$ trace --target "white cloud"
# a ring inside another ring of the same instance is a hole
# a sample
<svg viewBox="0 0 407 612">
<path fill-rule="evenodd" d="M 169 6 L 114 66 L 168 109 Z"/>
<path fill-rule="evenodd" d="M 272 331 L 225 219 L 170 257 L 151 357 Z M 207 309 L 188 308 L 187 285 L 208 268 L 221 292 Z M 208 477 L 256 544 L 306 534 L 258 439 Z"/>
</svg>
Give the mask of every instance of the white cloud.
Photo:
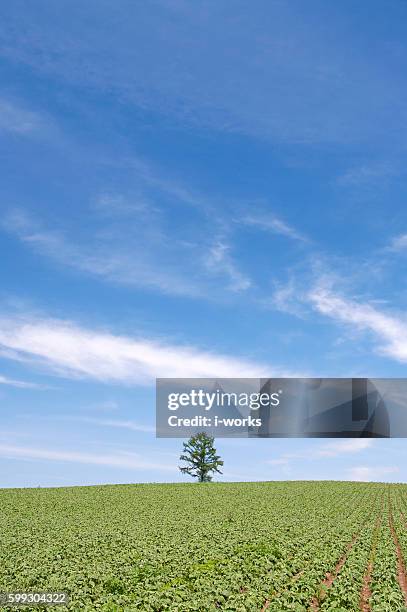
<svg viewBox="0 0 407 612">
<path fill-rule="evenodd" d="M 219 241 L 209 249 L 205 257 L 205 262 L 206 268 L 216 274 L 225 276 L 228 280 L 228 288 L 233 291 L 243 291 L 248 289 L 251 285 L 250 279 L 239 270 L 233 261 L 230 255 L 230 246 L 221 241 Z"/>
<path fill-rule="evenodd" d="M 351 480 L 358 481 L 379 481 L 385 476 L 399 472 L 399 468 L 396 466 L 356 466 L 351 468 L 348 473 Z"/>
<path fill-rule="evenodd" d="M 113 467 L 135 470 L 155 470 L 176 472 L 177 468 L 169 463 L 160 463 L 150 462 L 145 460 L 135 453 L 121 452 L 105 454 L 99 453 L 93 453 L 65 450 L 57 450 L 4 444 L 0 444 L 0 456 L 4 458 L 13 459 L 55 461 L 66 462 Z"/>
<path fill-rule="evenodd" d="M 149 233 L 150 228 L 143 227 L 139 241 L 128 243 L 125 227 L 120 240 L 94 240 L 94 236 L 90 236 L 86 243 L 80 243 L 68 237 L 60 231 L 45 229 L 22 210 L 13 210 L 2 219 L 1 224 L 5 230 L 13 234 L 32 249 L 62 265 L 70 267 L 113 283 L 153 289 L 166 294 L 193 297 L 203 297 L 209 293 L 187 273 L 189 268 L 177 267 L 172 264 L 174 257 L 174 248 L 178 255 L 178 260 L 189 263 L 195 254 L 181 248 L 181 252 L 177 252 L 175 243 L 166 244 L 164 237 L 160 237 L 160 247 L 157 246 L 157 237 L 153 238 Z"/>
<path fill-rule="evenodd" d="M 149 339 L 141 339 L 83 328 L 71 322 L 57 320 L 41 319 L 2 318 L 0 322 L 0 351 L 5 357 L 21 361 L 32 361 L 62 376 L 90 378 L 108 382 L 131 384 L 149 384 L 157 377 L 261 377 L 290 375 L 290 373 L 248 360 L 214 353 L 189 346 L 169 344 Z"/>
<path fill-rule="evenodd" d="M 206 197 L 202 194 L 194 192 L 182 182 L 166 176 L 160 171 L 145 160 L 133 157 L 127 161 L 127 164 L 137 172 L 137 176 L 146 184 L 173 200 L 186 206 L 203 210 L 207 213 L 211 212 L 213 215 L 216 211 L 216 206 Z"/>
<path fill-rule="evenodd" d="M 407 250 L 407 233 L 403 234 L 401 234 L 393 238 L 390 245 L 389 250 L 396 252 L 400 252 L 405 251 Z"/>
<path fill-rule="evenodd" d="M 398 173 L 398 168 L 392 163 L 385 161 L 380 162 L 365 164 L 351 168 L 344 174 L 338 178 L 338 183 L 349 186 L 371 186 L 376 188 L 384 183 L 387 179 L 392 177 Z"/>
<path fill-rule="evenodd" d="M 301 460 L 317 460 L 325 458 L 334 458 L 343 455 L 359 453 L 372 447 L 375 442 L 371 439 L 363 439 L 357 438 L 355 439 L 351 439 L 337 440 L 322 444 L 303 452 L 293 453 L 284 453 L 279 457 L 266 461 L 266 464 L 286 466 L 290 464 L 291 462 Z"/>
<path fill-rule="evenodd" d="M 317 455 L 321 457 L 336 457 L 340 455 L 347 454 L 351 454 L 358 453 L 372 447 L 373 443 L 373 439 L 357 439 L 350 439 L 340 440 L 336 442 L 332 442 L 322 446 L 317 452 Z"/>
<path fill-rule="evenodd" d="M 38 114 L 20 107 L 14 102 L 0 99 L 0 130 L 12 132 L 23 135 L 31 133 L 44 127 L 44 121 Z"/>
<path fill-rule="evenodd" d="M 290 461 L 290 457 L 288 456 L 284 456 L 282 457 L 270 460 L 265 463 L 267 463 L 271 465 L 287 465 Z"/>
<path fill-rule="evenodd" d="M 305 237 L 294 228 L 275 216 L 263 214 L 265 215 L 248 215 L 242 218 L 241 222 L 246 225 L 258 227 L 260 229 L 266 231 L 271 231 L 272 233 L 279 234 L 292 239 L 305 242 L 308 239 Z"/>
<path fill-rule="evenodd" d="M 101 233 L 91 232 L 85 241 L 79 240 L 68 233 L 48 229 L 23 210 L 12 210 L 0 220 L 0 226 L 16 237 L 29 248 L 58 263 L 115 284 L 140 287 L 159 291 L 164 294 L 203 299 L 215 299 L 229 291 L 237 292 L 248 289 L 251 285 L 250 279 L 240 271 L 231 256 L 229 245 L 220 240 L 211 247 L 206 246 L 205 231 L 202 231 L 202 242 L 182 239 L 164 230 L 154 208 L 150 206 L 137 216 L 138 241 L 134 241 L 133 225 L 124 217 L 118 226 L 106 225 Z M 111 195 L 106 201 L 106 207 L 112 210 L 115 201 Z M 117 196 L 119 205 L 123 209 L 128 205 Z M 202 228 L 207 227 L 205 217 L 202 217 Z"/>
<path fill-rule="evenodd" d="M 112 400 L 106 400 L 104 401 L 90 406 L 90 408 L 99 412 L 113 412 L 118 410 L 119 409 L 119 405 L 116 401 Z"/>
<path fill-rule="evenodd" d="M 308 297 L 317 311 L 335 320 L 354 326 L 360 330 L 365 330 L 373 333 L 380 340 L 379 352 L 402 362 L 407 362 L 407 320 L 384 313 L 371 305 L 361 303 L 341 297 L 324 288 L 320 287 L 310 292 Z"/>
<path fill-rule="evenodd" d="M 50 388 L 45 385 L 18 380 L 13 379 L 0 375 L 0 385 L 5 385 L 25 389 L 43 389 Z"/>
<path fill-rule="evenodd" d="M 128 429 L 128 430 L 141 432 L 148 433 L 155 433 L 156 430 L 155 427 L 140 424 L 134 421 L 130 420 L 104 419 L 88 418 L 85 417 L 79 420 L 98 425 L 107 427 Z"/>
<path fill-rule="evenodd" d="M 102 215 L 106 215 L 110 217 L 121 216 L 125 216 L 151 214 L 156 209 L 146 200 L 145 196 L 141 195 L 132 198 L 126 197 L 122 194 L 118 193 L 110 193 L 106 192 L 99 195 L 93 203 L 92 208 L 96 212 Z"/>
<path fill-rule="evenodd" d="M 272 307 L 282 312 L 290 314 L 303 319 L 305 311 L 304 305 L 301 303 L 303 291 L 294 281 L 295 280 L 291 278 L 288 282 L 279 284 L 275 283 L 275 289 L 271 297 L 264 300 L 261 302 L 267 307 Z"/>
</svg>

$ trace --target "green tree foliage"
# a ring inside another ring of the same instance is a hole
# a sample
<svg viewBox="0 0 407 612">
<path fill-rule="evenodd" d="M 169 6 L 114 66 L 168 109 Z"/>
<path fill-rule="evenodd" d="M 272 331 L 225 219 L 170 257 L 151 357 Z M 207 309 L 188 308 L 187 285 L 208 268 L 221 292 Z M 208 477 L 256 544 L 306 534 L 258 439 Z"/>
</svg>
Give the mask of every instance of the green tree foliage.
<svg viewBox="0 0 407 612">
<path fill-rule="evenodd" d="M 184 444 L 183 453 L 180 457 L 180 461 L 183 461 L 189 465 L 179 467 L 180 471 L 198 479 L 199 482 L 210 482 L 212 478 L 211 472 L 222 473 L 219 468 L 224 463 L 216 453 L 214 445 L 214 438 L 209 436 L 206 433 L 202 432 L 193 436 Z"/>
</svg>

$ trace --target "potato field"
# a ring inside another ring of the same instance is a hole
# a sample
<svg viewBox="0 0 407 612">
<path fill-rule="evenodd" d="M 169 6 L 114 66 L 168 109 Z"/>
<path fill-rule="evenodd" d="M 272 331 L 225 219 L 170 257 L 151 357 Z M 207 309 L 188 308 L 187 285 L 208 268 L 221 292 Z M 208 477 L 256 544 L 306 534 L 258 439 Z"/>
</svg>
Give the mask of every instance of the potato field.
<svg viewBox="0 0 407 612">
<path fill-rule="evenodd" d="M 407 594 L 406 566 L 407 558 L 407 485 L 324 482 L 292 482 L 124 485 L 41 489 L 0 489 L 0 592 L 67 591 L 70 597 L 70 605 L 41 609 L 115 612 L 202 611 L 328 611 L 351 610 L 392 612 L 406 610 Z M 24 610 L 38 610 L 42 607 L 26 606 Z M 5 606 L 3 610 L 18 609 Z"/>
</svg>

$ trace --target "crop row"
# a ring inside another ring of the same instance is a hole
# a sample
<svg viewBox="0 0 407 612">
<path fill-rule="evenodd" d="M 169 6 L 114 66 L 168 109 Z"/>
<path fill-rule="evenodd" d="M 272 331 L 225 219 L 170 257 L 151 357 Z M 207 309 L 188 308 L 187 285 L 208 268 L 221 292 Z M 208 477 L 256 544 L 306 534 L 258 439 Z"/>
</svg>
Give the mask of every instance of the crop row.
<svg viewBox="0 0 407 612">
<path fill-rule="evenodd" d="M 336 575 L 332 576 L 332 584 L 323 591 L 320 597 L 321 603 L 320 610 L 357 610 L 362 604 L 362 594 L 365 583 L 365 577 L 369 567 L 369 563 L 374 562 L 375 548 L 380 530 L 381 523 L 379 518 L 375 520 L 369 520 L 362 530 L 354 544 L 350 549 Z M 374 515 L 381 509 L 383 504 L 381 503 L 373 509 Z"/>
<path fill-rule="evenodd" d="M 360 505 L 353 506 L 353 510 L 346 519 L 343 515 L 344 508 L 340 503 L 338 508 L 342 515 L 342 519 L 337 522 L 334 529 L 326 530 L 314 545 L 312 562 L 306 569 L 296 583 L 295 588 L 291 587 L 280 597 L 275 600 L 270 606 L 273 611 L 291 609 L 293 605 L 307 607 L 311 604 L 313 609 L 317 609 L 324 596 L 325 586 L 336 575 L 338 568 L 338 564 L 343 563 L 364 530 L 364 525 L 371 519 L 367 507 L 377 506 L 377 501 L 369 497 L 359 499 Z"/>
</svg>

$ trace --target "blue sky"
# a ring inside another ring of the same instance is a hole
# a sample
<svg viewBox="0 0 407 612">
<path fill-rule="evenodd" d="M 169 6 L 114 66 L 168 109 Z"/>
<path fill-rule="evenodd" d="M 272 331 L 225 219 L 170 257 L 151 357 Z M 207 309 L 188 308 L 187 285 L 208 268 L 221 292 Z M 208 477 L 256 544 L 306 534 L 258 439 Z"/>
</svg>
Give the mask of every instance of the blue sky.
<svg viewBox="0 0 407 612">
<path fill-rule="evenodd" d="M 405 377 L 407 357 L 407 213 L 406 198 L 407 86 L 406 3 L 400 1 L 363 3 L 281 2 L 232 3 L 171 1 L 136 2 L 99 0 L 28 3 L 18 0 L 0 5 L 0 145 L 1 163 L 0 206 L 1 273 L 0 300 L 0 487 L 187 480 L 176 469 L 182 440 L 155 440 L 154 383 L 155 376 L 249 376 L 273 375 Z M 217 446 L 225 461 L 225 480 L 307 479 L 316 478 L 407 481 L 405 441 L 219 440 Z"/>
</svg>

